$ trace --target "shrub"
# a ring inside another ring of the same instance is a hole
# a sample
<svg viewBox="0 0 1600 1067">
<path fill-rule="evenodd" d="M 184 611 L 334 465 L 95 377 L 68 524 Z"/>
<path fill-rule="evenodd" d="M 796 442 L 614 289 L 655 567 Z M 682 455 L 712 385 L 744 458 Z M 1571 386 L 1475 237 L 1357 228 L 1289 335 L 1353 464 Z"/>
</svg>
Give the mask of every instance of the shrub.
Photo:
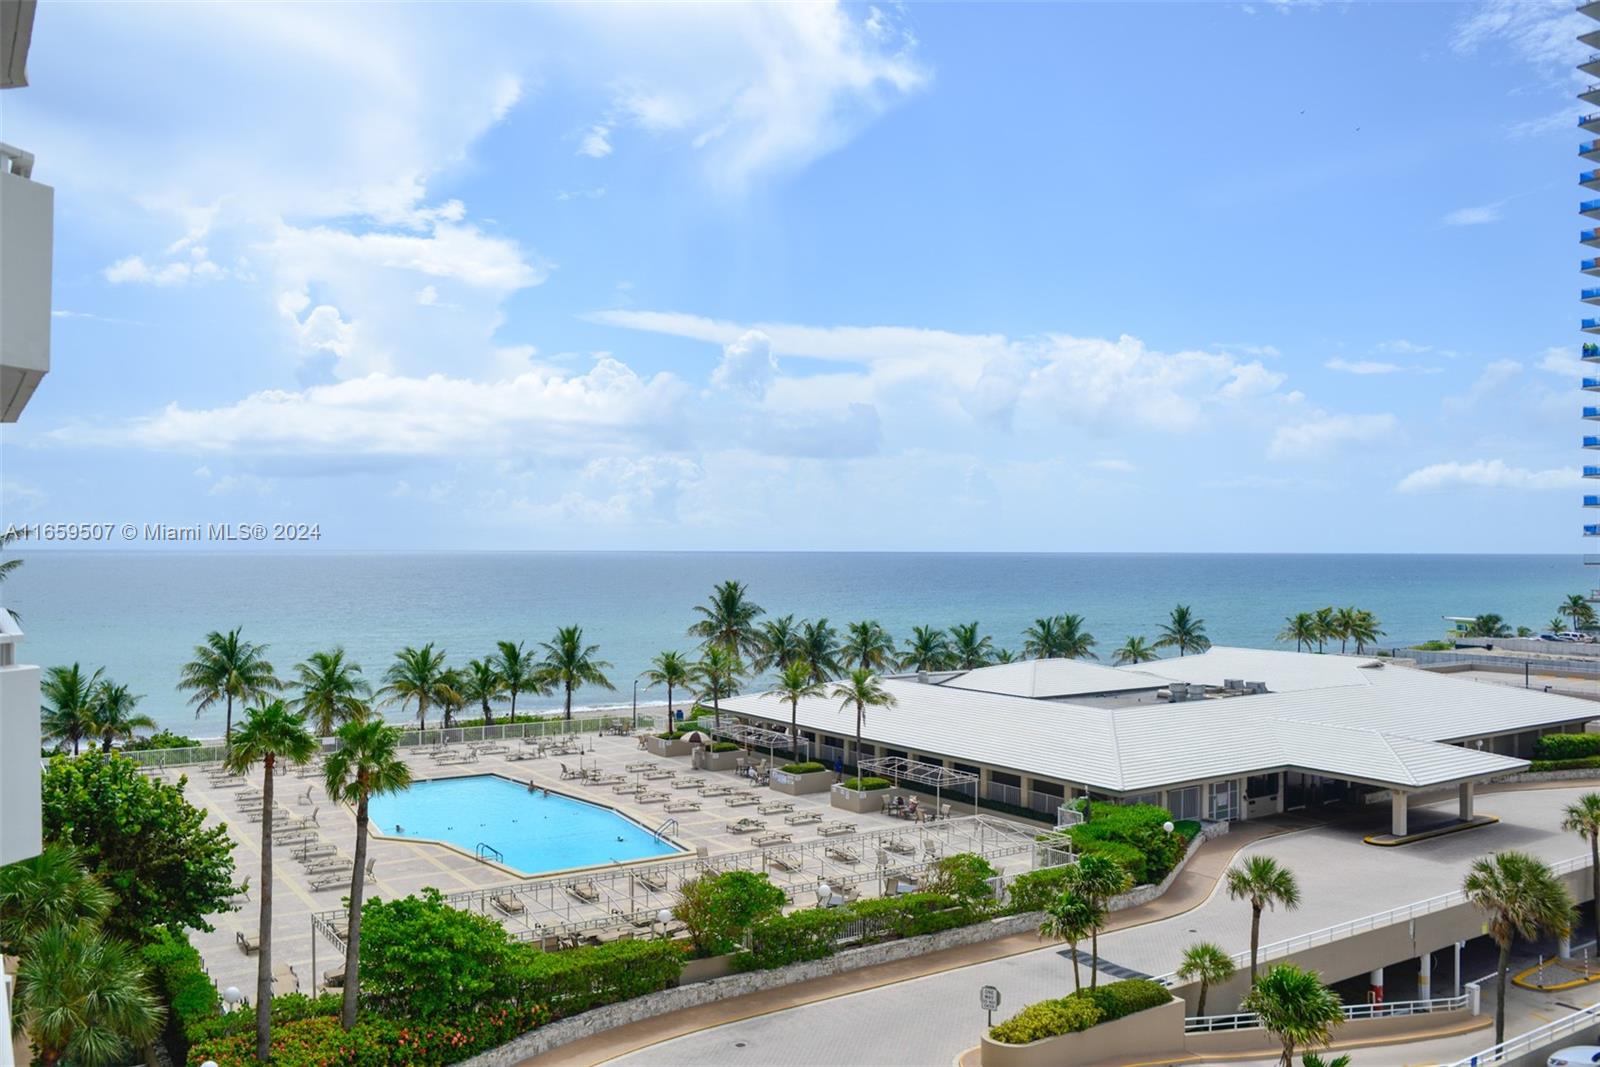
<svg viewBox="0 0 1600 1067">
<path fill-rule="evenodd" d="M 1109 983 L 1084 992 L 1094 1003 L 1101 1013 L 1101 1022 L 1108 1022 L 1145 1010 L 1165 1004 L 1173 997 L 1166 987 L 1155 981 L 1144 979 L 1128 979 Z"/>
<path fill-rule="evenodd" d="M 1157 805 L 1116 805 L 1102 802 L 1090 805 L 1090 820 L 1067 830 L 1079 852 L 1105 855 L 1124 865 L 1136 884 L 1159 883 L 1183 857 L 1188 840 L 1176 831 L 1169 833 L 1162 828 L 1171 818 L 1171 812 Z"/>
<path fill-rule="evenodd" d="M 841 784 L 847 789 L 862 791 L 868 791 L 889 788 L 892 784 L 889 780 L 878 777 L 857 777 L 844 779 Z"/>
<path fill-rule="evenodd" d="M 834 953 L 836 941 L 856 916 L 848 909 L 810 908 L 785 916 L 780 915 L 758 922 L 750 928 L 750 949 L 735 956 L 733 965 L 740 970 L 770 969 L 792 963 L 826 958 Z"/>
<path fill-rule="evenodd" d="M 1044 910 L 1047 905 L 1059 897 L 1064 889 L 1064 883 L 1071 865 L 1061 865 L 1027 872 L 1013 879 L 1008 888 L 1008 912 L 1021 913 Z"/>
<path fill-rule="evenodd" d="M 1099 855 L 1115 861 L 1126 870 L 1135 885 L 1149 884 L 1153 880 L 1149 874 L 1149 867 L 1145 854 L 1133 845 L 1121 841 L 1097 840 L 1092 839 L 1078 843 L 1079 855 Z"/>
<path fill-rule="evenodd" d="M 790 774 L 803 774 L 819 772 L 827 769 L 822 763 L 813 761 L 789 764 L 782 767 L 781 770 Z"/>
<path fill-rule="evenodd" d="M 858 901 L 849 907 L 851 914 L 862 922 L 861 943 L 896 938 L 904 938 L 934 933 L 973 923 L 986 916 L 985 910 L 946 895 L 922 892 Z"/>
<path fill-rule="evenodd" d="M 546 953 L 525 945 L 513 945 L 509 971 L 514 994 L 524 1002 L 545 1004 L 556 1017 L 575 1014 L 592 1008 L 656 992 L 676 982 L 682 970 L 683 952 L 669 941 L 632 941 Z"/>
<path fill-rule="evenodd" d="M 168 1009 L 164 1041 L 173 1059 L 181 1062 L 187 1055 L 192 1027 L 219 1017 L 221 1002 L 216 987 L 205 971 L 201 956 L 182 933 L 161 926 L 152 932 L 153 939 L 140 950 L 153 983 Z"/>
<path fill-rule="evenodd" d="M 1600 768 L 1600 756 L 1557 760 L 1531 760 L 1529 771 L 1536 772 Z"/>
<path fill-rule="evenodd" d="M 991 1040 L 1009 1044 L 1022 1044 L 1050 1037 L 1087 1030 L 1101 1020 L 1099 1010 L 1091 1000 L 1071 996 L 1064 998 L 1044 1001 L 1027 1006 L 1014 1017 L 991 1028 L 989 1035 Z"/>
<path fill-rule="evenodd" d="M 727 741 L 717 741 L 712 744 L 711 749 L 712 752 L 727 752 L 739 750 L 741 746 L 735 742 Z"/>
<path fill-rule="evenodd" d="M 1534 759 L 1542 761 L 1560 761 L 1600 756 L 1600 734 L 1552 734 L 1539 738 L 1534 747 Z"/>
<path fill-rule="evenodd" d="M 931 877 L 926 887 L 928 892 L 950 896 L 965 901 L 992 900 L 994 891 L 989 881 L 1000 873 L 982 856 L 969 853 L 959 853 L 941 858 L 935 863 Z"/>
<path fill-rule="evenodd" d="M 1410 647 L 1414 649 L 1426 651 L 1449 651 L 1455 648 L 1454 643 L 1450 641 L 1436 640 L 1430 640 Z"/>
<path fill-rule="evenodd" d="M 315 998 L 297 992 L 273 997 L 271 1008 L 271 1016 L 274 1026 L 313 1018 L 339 1015 L 342 1004 L 341 993 L 329 992 Z M 240 1034 L 255 1034 L 254 1011 L 235 1011 L 190 1021 L 186 1029 L 186 1036 L 191 1047 L 201 1043 Z"/>
<path fill-rule="evenodd" d="M 701 956 L 711 956 L 734 951 L 751 925 L 777 915 L 787 900 L 784 891 L 771 883 L 766 875 L 750 871 L 735 870 L 716 873 L 707 873 L 680 885 L 680 898 L 673 910 L 673 915 L 685 924 L 697 954 Z"/>
<path fill-rule="evenodd" d="M 386 902 L 374 897 L 365 902 L 362 914 L 361 990 L 388 1015 L 428 1020 L 467 1015 L 480 1003 L 501 999 L 507 994 L 509 937 L 505 928 L 493 919 L 449 906 L 437 889 L 428 887 L 421 894 Z"/>
<path fill-rule="evenodd" d="M 1202 825 L 1198 820 L 1184 819 L 1175 821 L 1175 833 L 1182 835 L 1186 842 L 1191 842 L 1202 833 Z"/>
<path fill-rule="evenodd" d="M 364 1016 L 349 1033 L 342 1030 L 337 1016 L 310 1017 L 274 1026 L 271 1059 L 279 1067 L 430 1067 L 454 1063 L 500 1045 L 548 1021 L 549 1012 L 540 1005 L 487 1004 L 483 1010 L 448 1022 L 424 1023 L 412 1020 Z M 255 1067 L 253 1025 L 249 1032 L 208 1040 L 191 1048 L 188 1062 L 194 1066 L 213 1059 L 222 1067 Z M 234 1013 L 253 1019 L 253 1012 Z"/>
<path fill-rule="evenodd" d="M 163 730 L 147 737 L 137 738 L 122 745 L 124 751 L 139 751 L 199 747 L 200 741 L 167 730 Z"/>
</svg>

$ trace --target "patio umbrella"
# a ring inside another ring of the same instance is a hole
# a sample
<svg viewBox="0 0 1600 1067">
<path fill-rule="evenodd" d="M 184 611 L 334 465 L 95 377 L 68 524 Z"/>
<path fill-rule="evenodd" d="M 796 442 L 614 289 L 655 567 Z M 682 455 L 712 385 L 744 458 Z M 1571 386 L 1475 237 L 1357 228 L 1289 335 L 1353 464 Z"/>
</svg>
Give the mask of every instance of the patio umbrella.
<svg viewBox="0 0 1600 1067">
<path fill-rule="evenodd" d="M 694 730 L 682 736 L 681 740 L 693 745 L 699 745 L 708 746 L 711 742 L 711 738 L 702 731 Z"/>
</svg>

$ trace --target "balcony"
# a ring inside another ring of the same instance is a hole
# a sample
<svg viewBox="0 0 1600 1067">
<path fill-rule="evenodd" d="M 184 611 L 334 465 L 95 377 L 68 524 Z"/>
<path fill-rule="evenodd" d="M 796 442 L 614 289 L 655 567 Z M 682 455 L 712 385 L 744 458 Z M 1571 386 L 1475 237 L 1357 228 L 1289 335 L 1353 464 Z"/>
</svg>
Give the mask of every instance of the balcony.
<svg viewBox="0 0 1600 1067">
<path fill-rule="evenodd" d="M 1600 54 L 1592 54 L 1583 61 L 1577 65 L 1577 69 L 1592 76 L 1600 76 Z"/>
<path fill-rule="evenodd" d="M 1600 495 L 1585 495 L 1583 498 L 1583 506 L 1586 508 L 1600 508 Z"/>
<path fill-rule="evenodd" d="M 1579 99 L 1587 104 L 1595 106 L 1600 106 L 1600 83 L 1589 87 L 1577 94 Z"/>
<path fill-rule="evenodd" d="M 1580 352 L 1580 359 L 1590 362 L 1600 362 L 1600 345 L 1593 343 L 1585 342 L 1582 346 Z"/>
<path fill-rule="evenodd" d="M 1591 230 L 1580 231 L 1580 243 L 1593 247 L 1600 248 L 1600 230 Z"/>
<path fill-rule="evenodd" d="M 1586 406 L 1582 408 L 1582 418 L 1592 421 L 1600 421 L 1600 407 Z"/>
<path fill-rule="evenodd" d="M 1593 334 L 1600 333 L 1600 319 L 1590 318 L 1581 319 L 1581 328 L 1584 332 Z"/>
<path fill-rule="evenodd" d="M 1587 478 L 1600 478 L 1600 467 L 1592 466 L 1584 466 L 1582 469 L 1582 477 Z"/>
<path fill-rule="evenodd" d="M 1578 13 L 1595 19 L 1600 20 L 1600 0 L 1589 0 L 1589 2 L 1579 3 L 1575 9 Z"/>
<path fill-rule="evenodd" d="M 1582 447 L 1591 450 L 1600 450 L 1600 436 L 1584 436 L 1582 439 Z"/>
<path fill-rule="evenodd" d="M 51 281 L 53 246 L 53 189 L 32 180 L 33 155 L 0 143 L 0 276 L 6 281 L 0 289 L 0 422 L 14 422 L 44 375 L 48 373 L 51 318 Z"/>
<path fill-rule="evenodd" d="M 1580 214 L 1590 218 L 1600 219 L 1600 199 L 1581 202 L 1579 208 Z"/>
<path fill-rule="evenodd" d="M 8 612 L 0 608 L 0 866 L 40 853 L 42 820 L 40 786 L 39 668 L 16 663 L 16 645 L 24 636 Z"/>
<path fill-rule="evenodd" d="M 1587 524 L 1583 526 L 1583 536 L 1588 537 L 1600 537 L 1600 524 Z"/>
<path fill-rule="evenodd" d="M 1595 29 L 1587 32 L 1578 36 L 1577 40 L 1587 47 L 1592 48 L 1600 49 L 1600 29 Z"/>
<path fill-rule="evenodd" d="M 1582 158 L 1594 161 L 1600 161 L 1600 141 L 1581 142 L 1578 148 L 1578 153 Z"/>
</svg>

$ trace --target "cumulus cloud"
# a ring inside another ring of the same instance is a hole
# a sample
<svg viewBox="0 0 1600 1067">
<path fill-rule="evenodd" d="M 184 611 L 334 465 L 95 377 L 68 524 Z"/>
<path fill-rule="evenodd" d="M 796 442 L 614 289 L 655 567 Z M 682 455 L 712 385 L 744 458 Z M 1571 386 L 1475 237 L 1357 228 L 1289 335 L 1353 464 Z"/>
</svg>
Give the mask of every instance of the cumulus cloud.
<svg viewBox="0 0 1600 1067">
<path fill-rule="evenodd" d="M 607 126 L 597 124 L 592 126 L 585 132 L 578 149 L 578 154 L 597 159 L 610 155 L 614 151 L 609 139 L 611 131 Z"/>
<path fill-rule="evenodd" d="M 1328 369 L 1358 375 L 1380 375 L 1396 373 L 1404 369 L 1400 365 L 1388 362 L 1364 360 L 1349 361 L 1341 358 L 1333 358 L 1323 364 Z"/>
<path fill-rule="evenodd" d="M 711 375 L 711 383 L 715 387 L 734 391 L 756 400 L 763 398 L 778 374 L 778 364 L 772 352 L 770 339 L 759 330 L 748 330 L 733 342 L 724 347 L 722 359 Z"/>
<path fill-rule="evenodd" d="M 1396 434 L 1399 423 L 1392 413 L 1376 414 L 1325 414 L 1297 423 L 1280 427 L 1275 433 L 1268 447 L 1268 457 L 1278 460 L 1325 458 L 1344 447 L 1370 445 L 1384 440 Z"/>
<path fill-rule="evenodd" d="M 1456 227 L 1481 225 L 1499 221 L 1504 201 L 1463 208 L 1447 213 L 1441 220 L 1444 225 Z"/>
<path fill-rule="evenodd" d="M 1573 470 L 1564 468 L 1535 470 L 1510 466 L 1500 459 L 1443 462 L 1418 469 L 1405 476 L 1396 486 L 1397 491 L 1403 493 L 1423 493 L 1462 488 L 1525 490 L 1569 490 L 1578 486 L 1579 480 Z"/>
</svg>

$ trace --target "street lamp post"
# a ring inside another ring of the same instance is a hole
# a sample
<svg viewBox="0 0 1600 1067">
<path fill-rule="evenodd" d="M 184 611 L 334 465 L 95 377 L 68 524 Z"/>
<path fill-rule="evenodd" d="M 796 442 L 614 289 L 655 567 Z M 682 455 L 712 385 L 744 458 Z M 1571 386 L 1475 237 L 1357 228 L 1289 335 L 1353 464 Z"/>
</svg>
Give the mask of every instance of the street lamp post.
<svg viewBox="0 0 1600 1067">
<path fill-rule="evenodd" d="M 635 733 L 638 728 L 637 717 L 637 702 L 638 682 L 636 677 L 633 682 L 632 715 L 632 728 Z"/>
</svg>

